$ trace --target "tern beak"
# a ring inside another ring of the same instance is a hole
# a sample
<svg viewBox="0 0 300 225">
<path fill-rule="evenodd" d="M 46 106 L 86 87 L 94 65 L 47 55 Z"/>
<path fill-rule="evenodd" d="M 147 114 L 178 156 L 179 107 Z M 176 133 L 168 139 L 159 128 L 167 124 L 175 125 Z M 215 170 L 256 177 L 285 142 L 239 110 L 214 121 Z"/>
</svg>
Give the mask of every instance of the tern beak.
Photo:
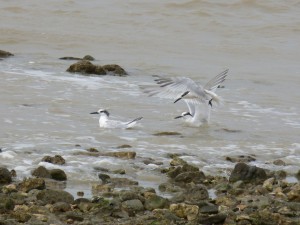
<svg viewBox="0 0 300 225">
<path fill-rule="evenodd" d="M 183 116 L 178 116 L 173 119 L 176 119 L 183 118 L 181 117 Z"/>
<path fill-rule="evenodd" d="M 100 114 L 97 112 L 92 112 L 89 114 Z"/>
<path fill-rule="evenodd" d="M 182 99 L 182 97 L 179 98 L 174 101 L 174 103 L 175 103 Z"/>
</svg>

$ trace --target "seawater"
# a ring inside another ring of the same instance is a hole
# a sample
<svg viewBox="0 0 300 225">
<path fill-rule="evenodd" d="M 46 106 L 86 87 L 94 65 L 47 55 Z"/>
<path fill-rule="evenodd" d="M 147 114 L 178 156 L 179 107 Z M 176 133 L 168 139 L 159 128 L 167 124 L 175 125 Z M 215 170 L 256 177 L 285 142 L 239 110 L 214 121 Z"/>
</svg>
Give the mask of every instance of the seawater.
<svg viewBox="0 0 300 225">
<path fill-rule="evenodd" d="M 40 165 L 64 169 L 68 175 L 67 190 L 74 192 L 84 190 L 89 196 L 91 183 L 98 182 L 96 167 L 126 170 L 126 177 L 137 180 L 143 185 L 154 187 L 168 179 L 157 171 L 158 166 L 153 164 L 145 165 L 141 159 L 149 157 L 168 165 L 167 153 L 185 153 L 184 159 L 198 166 L 206 173 L 228 175 L 234 164 L 225 160 L 225 156 L 240 155 L 255 155 L 256 160 L 252 164 L 271 170 L 285 170 L 293 176 L 300 168 L 299 75 L 299 1 L 251 1 L 247 0 L 217 1 L 114 1 L 48 1 L 46 5 L 40 1 L 31 0 L 26 2 L 6 1 L 1 2 L 0 49 L 12 52 L 16 56 L 0 61 L 0 94 L 1 142 L 0 165 L 17 170 L 18 180 L 30 175 L 31 170 Z M 187 76 L 203 84 L 228 67 L 229 71 L 228 78 L 218 92 L 224 99 L 224 105 L 213 110 L 210 127 L 198 128 L 189 127 L 172 118 L 187 110 L 183 102 L 174 105 L 171 101 L 147 97 L 138 86 L 153 84 L 153 74 L 168 76 Z M 130 75 L 126 77 L 90 77 L 64 72 L 72 62 L 59 60 L 63 56 L 83 57 L 86 53 L 96 57 L 95 64 L 120 64 Z M 107 107 L 113 118 L 125 121 L 140 116 L 144 117 L 140 127 L 130 130 L 103 130 L 98 127 L 98 118 L 88 113 Z M 78 156 L 78 152 L 94 146 L 102 151 L 117 151 L 116 147 L 123 144 L 130 144 L 139 157 L 135 160 L 123 160 L 104 157 Z M 41 162 L 42 156 L 60 154 L 66 159 L 67 165 L 59 166 Z M 158 137 L 152 134 L 162 131 L 179 131 L 182 135 Z M 281 159 L 286 162 L 287 166 L 275 166 L 272 162 L 277 159 Z"/>
</svg>

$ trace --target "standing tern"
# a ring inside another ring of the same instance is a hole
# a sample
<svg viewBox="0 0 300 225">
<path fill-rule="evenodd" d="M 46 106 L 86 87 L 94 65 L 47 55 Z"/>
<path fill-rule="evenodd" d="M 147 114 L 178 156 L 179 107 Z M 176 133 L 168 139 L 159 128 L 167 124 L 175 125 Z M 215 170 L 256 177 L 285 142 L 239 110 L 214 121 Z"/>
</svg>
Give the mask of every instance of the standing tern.
<svg viewBox="0 0 300 225">
<path fill-rule="evenodd" d="M 210 118 L 210 114 L 212 106 L 216 104 L 220 104 L 222 99 L 215 92 L 221 83 L 224 82 L 228 72 L 228 69 L 227 69 L 212 79 L 203 87 L 187 77 L 167 78 L 155 75 L 156 78 L 155 81 L 159 86 L 154 88 L 144 88 L 145 93 L 147 93 L 151 96 L 155 96 L 163 98 L 175 99 L 174 103 L 180 101 L 181 99 L 185 101 L 189 109 L 189 115 L 186 111 L 180 116 L 174 118 L 184 118 L 186 122 L 190 123 L 191 125 L 198 126 L 209 122 Z"/>
<path fill-rule="evenodd" d="M 126 129 L 134 127 L 137 123 L 137 121 L 139 121 L 144 118 L 143 117 L 139 117 L 131 121 L 127 122 L 118 121 L 114 120 L 110 120 L 109 117 L 110 114 L 109 113 L 106 109 L 100 109 L 96 112 L 89 113 L 92 114 L 100 114 L 99 122 L 99 126 L 102 128 L 121 128 Z"/>
</svg>

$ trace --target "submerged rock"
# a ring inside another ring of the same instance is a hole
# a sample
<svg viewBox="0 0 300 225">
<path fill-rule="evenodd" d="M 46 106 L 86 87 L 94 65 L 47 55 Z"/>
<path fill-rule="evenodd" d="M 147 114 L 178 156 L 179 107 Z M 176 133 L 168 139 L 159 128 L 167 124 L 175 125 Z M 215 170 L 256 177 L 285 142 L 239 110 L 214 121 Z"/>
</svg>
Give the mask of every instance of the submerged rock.
<svg viewBox="0 0 300 225">
<path fill-rule="evenodd" d="M 240 155 L 238 156 L 228 156 L 225 158 L 226 160 L 234 163 L 241 162 L 245 163 L 257 160 L 252 156 L 250 155 Z"/>
<path fill-rule="evenodd" d="M 91 55 L 87 55 L 82 58 L 74 57 L 66 56 L 68 57 L 62 57 L 58 59 L 65 60 L 86 60 L 91 61 L 95 60 L 94 57 L 90 56 Z"/>
<path fill-rule="evenodd" d="M 6 58 L 12 56 L 13 56 L 13 54 L 9 52 L 1 50 L 0 51 L 0 58 Z"/>
<path fill-rule="evenodd" d="M 108 156 L 120 158 L 125 159 L 134 159 L 136 156 L 136 152 L 130 151 L 122 151 L 118 152 L 109 152 L 102 155 Z"/>
<path fill-rule="evenodd" d="M 51 169 L 53 170 L 49 170 L 50 175 L 52 179 L 60 181 L 64 181 L 67 180 L 67 176 L 65 172 L 63 170 L 59 169 Z"/>
<path fill-rule="evenodd" d="M 235 182 L 239 180 L 241 180 L 247 182 L 258 182 L 260 183 L 267 179 L 267 175 L 264 169 L 254 166 L 250 166 L 244 163 L 237 163 L 234 168 L 234 169 L 231 174 L 229 180 L 231 182 Z"/>
<path fill-rule="evenodd" d="M 47 156 L 43 157 L 42 161 L 54 164 L 61 165 L 65 164 L 65 160 L 62 156 L 58 155 L 54 155 L 56 156 L 51 157 L 53 156 Z"/>
<path fill-rule="evenodd" d="M 0 168 L 0 184 L 8 184 L 12 181 L 12 177 L 10 172 L 7 168 L 1 167 Z"/>
<path fill-rule="evenodd" d="M 166 131 L 164 132 L 159 132 L 152 134 L 155 136 L 175 136 L 180 135 L 182 134 L 178 132 Z"/>
<path fill-rule="evenodd" d="M 75 63 L 70 66 L 67 70 L 67 72 L 76 73 L 80 73 L 84 75 L 90 74 L 101 75 L 106 75 L 106 73 L 104 69 L 100 66 L 97 66 L 93 64 L 89 61 L 85 60 L 81 60 L 81 61 Z"/>
<path fill-rule="evenodd" d="M 36 177 L 45 178 L 51 178 L 51 176 L 49 170 L 47 169 L 43 166 L 39 166 L 39 167 L 33 170 L 31 174 Z"/>
<path fill-rule="evenodd" d="M 126 71 L 123 68 L 116 64 L 108 64 L 101 67 L 106 71 L 106 72 L 110 74 L 115 75 L 123 76 L 128 75 Z"/>
</svg>

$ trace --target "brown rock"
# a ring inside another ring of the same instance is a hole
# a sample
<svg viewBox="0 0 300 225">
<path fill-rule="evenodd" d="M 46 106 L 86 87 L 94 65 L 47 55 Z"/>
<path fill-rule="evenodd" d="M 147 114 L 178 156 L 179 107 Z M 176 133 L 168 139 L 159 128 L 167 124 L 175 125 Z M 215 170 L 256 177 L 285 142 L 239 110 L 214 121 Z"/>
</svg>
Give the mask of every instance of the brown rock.
<svg viewBox="0 0 300 225">
<path fill-rule="evenodd" d="M 29 179 L 25 179 L 18 185 L 18 189 L 21 191 L 25 192 L 29 192 L 30 190 L 37 189 L 42 190 L 46 188 L 44 179 L 40 178 L 27 178 Z"/>
<path fill-rule="evenodd" d="M 114 157 L 125 159 L 134 159 L 136 156 L 136 152 L 130 151 L 122 151 L 118 152 L 109 152 L 104 154 L 104 155 Z"/>
<path fill-rule="evenodd" d="M 8 184 L 12 181 L 12 177 L 10 172 L 7 168 L 1 167 L 0 168 L 0 184 Z"/>
<path fill-rule="evenodd" d="M 250 166 L 244 163 L 237 163 L 234 168 L 234 169 L 231 174 L 229 180 L 231 182 L 235 182 L 239 180 L 241 180 L 245 182 L 257 182 L 262 183 L 266 178 L 267 180 L 267 175 L 264 169 L 254 166 Z"/>
<path fill-rule="evenodd" d="M 9 52 L 1 50 L 0 51 L 0 58 L 4 58 L 8 57 L 13 56 L 13 54 Z"/>
<path fill-rule="evenodd" d="M 64 181 L 67 180 L 67 176 L 65 172 L 63 170 L 59 169 L 53 169 L 49 171 L 50 175 L 52 179 L 60 181 Z"/>
<path fill-rule="evenodd" d="M 123 76 L 128 75 L 126 71 L 123 68 L 116 64 L 107 64 L 109 65 L 105 65 L 104 64 L 103 69 L 109 73 L 113 73 L 111 74 L 116 75 Z"/>
<path fill-rule="evenodd" d="M 62 156 L 58 155 L 53 156 L 55 157 L 47 156 L 43 157 L 42 161 L 54 164 L 61 165 L 65 164 L 65 160 Z"/>
<path fill-rule="evenodd" d="M 43 166 L 39 166 L 39 167 L 32 171 L 32 175 L 36 177 L 45 178 L 51 178 L 51 176 L 49 170 L 48 170 Z"/>
<path fill-rule="evenodd" d="M 89 61 L 85 60 L 81 60 L 81 61 L 75 63 L 70 66 L 67 70 L 67 72 L 76 73 L 80 73 L 84 75 L 88 74 L 105 75 L 106 75 L 106 73 L 104 69 L 101 66 L 97 66 L 93 64 Z"/>
</svg>

